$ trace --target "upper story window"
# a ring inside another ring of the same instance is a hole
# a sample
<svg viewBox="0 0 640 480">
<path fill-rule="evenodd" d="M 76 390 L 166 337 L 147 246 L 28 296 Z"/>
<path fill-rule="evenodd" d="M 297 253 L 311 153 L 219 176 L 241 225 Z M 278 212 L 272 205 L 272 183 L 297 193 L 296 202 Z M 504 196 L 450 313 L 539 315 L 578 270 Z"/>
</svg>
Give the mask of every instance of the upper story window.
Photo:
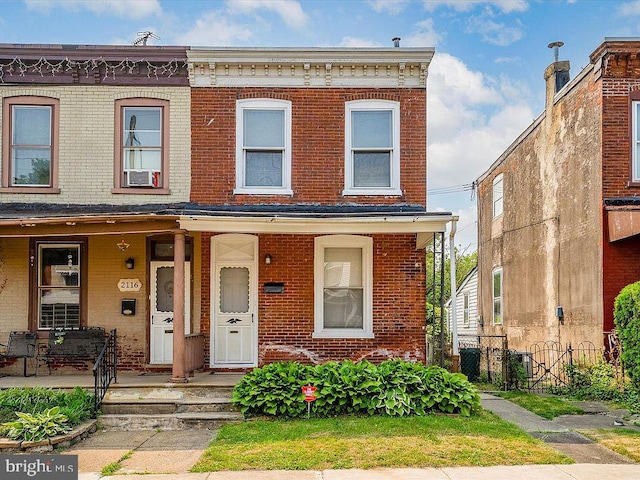
<svg viewBox="0 0 640 480">
<path fill-rule="evenodd" d="M 24 192 L 57 193 L 58 147 L 59 103 L 57 99 L 41 97 L 8 97 L 3 100 L 3 130 L 2 187 L 8 191 Z"/>
<path fill-rule="evenodd" d="M 238 100 L 236 114 L 236 187 L 233 193 L 240 194 L 265 194 L 292 195 L 291 180 L 291 102 L 282 100 L 264 99 Z"/>
<path fill-rule="evenodd" d="M 400 184 L 400 135 L 399 102 L 374 100 L 347 102 L 345 114 L 345 184 L 344 195 L 401 195 Z"/>
<path fill-rule="evenodd" d="M 493 203 L 493 219 L 503 214 L 503 174 L 499 174 L 494 178 L 493 183 L 492 193 Z"/>
<path fill-rule="evenodd" d="M 493 306 L 493 325 L 501 325 L 503 322 L 503 273 L 502 268 L 493 269 L 492 276 L 492 284 Z"/>
<path fill-rule="evenodd" d="M 169 102 L 164 100 L 141 98 L 116 100 L 116 126 L 115 193 L 168 193 L 169 137 L 168 133 L 169 115 Z"/>
<path fill-rule="evenodd" d="M 372 301 L 373 279 L 372 267 L 373 259 L 373 240 L 369 237 L 346 235 L 319 236 L 315 240 L 314 267 L 315 295 L 315 323 L 314 338 L 373 338 Z"/>
<path fill-rule="evenodd" d="M 632 101 L 632 130 L 633 140 L 632 163 L 632 182 L 640 182 L 640 101 Z"/>
</svg>

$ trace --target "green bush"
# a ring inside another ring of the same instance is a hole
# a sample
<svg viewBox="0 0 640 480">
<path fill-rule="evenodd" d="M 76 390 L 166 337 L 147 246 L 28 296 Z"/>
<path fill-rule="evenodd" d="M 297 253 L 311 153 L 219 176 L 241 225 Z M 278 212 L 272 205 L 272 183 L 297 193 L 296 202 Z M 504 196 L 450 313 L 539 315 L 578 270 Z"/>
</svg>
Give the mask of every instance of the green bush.
<svg viewBox="0 0 640 480">
<path fill-rule="evenodd" d="M 32 388 L 15 388 L 0 390 L 0 424 L 18 419 L 16 412 L 31 414 L 39 413 L 54 407 L 60 407 L 60 413 L 66 416 L 70 425 L 75 426 L 92 417 L 94 405 L 94 395 L 78 387 L 69 392 L 40 387 Z"/>
<path fill-rule="evenodd" d="M 350 361 L 330 362 L 314 366 L 302 365 L 296 362 L 277 362 L 256 369 L 244 376 L 234 389 L 233 400 L 245 415 L 271 415 L 292 418 L 307 416 L 307 407 L 301 387 L 307 384 L 315 385 L 317 400 L 310 406 L 314 416 L 321 417 L 350 414 L 401 416 L 414 414 L 421 415 L 433 412 L 458 413 L 467 416 L 480 408 L 479 396 L 475 387 L 462 374 L 453 374 L 439 367 L 426 367 L 422 364 L 395 360 L 389 360 L 377 365 L 364 361 L 355 363 Z"/>
<path fill-rule="evenodd" d="M 39 441 L 69 432 L 72 428 L 68 424 L 68 419 L 64 414 L 60 413 L 60 407 L 55 407 L 45 410 L 41 413 L 32 414 L 28 413 L 16 412 L 17 420 L 7 422 L 2 425 L 6 432 L 8 437 L 13 440 L 32 441 Z"/>
<path fill-rule="evenodd" d="M 622 348 L 621 360 L 636 390 L 640 390 L 640 282 L 636 282 L 623 288 L 615 300 L 614 309 L 614 320 Z"/>
</svg>

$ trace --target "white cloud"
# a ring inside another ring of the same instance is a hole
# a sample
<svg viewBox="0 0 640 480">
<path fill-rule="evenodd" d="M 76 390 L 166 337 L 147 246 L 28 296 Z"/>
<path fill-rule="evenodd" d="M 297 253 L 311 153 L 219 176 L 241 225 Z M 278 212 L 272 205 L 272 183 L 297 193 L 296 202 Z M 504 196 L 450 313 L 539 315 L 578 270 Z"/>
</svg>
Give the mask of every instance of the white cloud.
<svg viewBox="0 0 640 480">
<path fill-rule="evenodd" d="M 435 31 L 433 19 L 426 19 L 426 20 L 416 23 L 416 29 L 406 38 L 404 42 L 408 46 L 436 46 L 443 37 Z"/>
<path fill-rule="evenodd" d="M 198 46 L 203 45 L 231 46 L 239 42 L 246 42 L 252 39 L 254 29 L 251 26 L 230 21 L 225 15 L 220 12 L 205 12 L 196 21 L 193 27 L 185 33 L 176 36 L 177 44 Z"/>
<path fill-rule="evenodd" d="M 29 9 L 39 12 L 48 12 L 58 7 L 73 11 L 87 10 L 99 15 L 108 15 L 138 19 L 154 15 L 158 15 L 162 13 L 162 9 L 158 0 L 130 0 L 126 1 L 120 0 L 24 0 Z"/>
<path fill-rule="evenodd" d="M 308 16 L 303 10 L 299 2 L 295 0 L 227 0 L 227 7 L 230 14 L 248 14 L 253 13 L 259 10 L 263 10 L 272 11 L 279 15 L 285 24 L 291 28 L 299 29 L 305 26 L 308 20 Z"/>
<path fill-rule="evenodd" d="M 527 0 L 422 0 L 425 10 L 432 11 L 442 6 L 452 8 L 457 11 L 462 12 L 470 11 L 478 5 L 487 5 L 494 6 L 503 13 L 521 12 L 527 10 L 529 6 Z"/>
<path fill-rule="evenodd" d="M 492 14 L 488 11 L 483 14 L 478 16 L 473 16 L 468 19 L 466 29 L 467 33 L 477 33 L 481 35 L 483 40 L 489 43 L 500 46 L 507 46 L 521 39 L 523 35 L 521 25 L 516 21 L 517 26 L 509 26 L 503 23 L 497 23 L 491 19 Z"/>
<path fill-rule="evenodd" d="M 535 117 L 525 99 L 529 93 L 520 86 L 514 85 L 504 79 L 496 80 L 470 70 L 458 59 L 446 54 L 437 54 L 429 68 L 428 87 L 428 189 L 468 184 L 483 173 L 526 128 Z M 437 204 L 441 203 L 441 198 L 436 198 Z M 444 205 L 445 209 L 455 208 Z"/>
<path fill-rule="evenodd" d="M 616 9 L 617 13 L 622 16 L 635 16 L 640 15 L 640 0 L 634 0 L 636 1 L 626 2 L 618 5 Z"/>
<path fill-rule="evenodd" d="M 411 0 L 367 0 L 367 2 L 375 12 L 380 13 L 386 12 L 391 15 L 395 15 L 401 13 L 410 1 Z"/>
<path fill-rule="evenodd" d="M 359 38 L 355 37 L 345 36 L 347 37 L 343 37 L 340 43 L 340 46 L 353 48 L 358 47 L 381 47 L 382 45 L 372 40 Z"/>
</svg>

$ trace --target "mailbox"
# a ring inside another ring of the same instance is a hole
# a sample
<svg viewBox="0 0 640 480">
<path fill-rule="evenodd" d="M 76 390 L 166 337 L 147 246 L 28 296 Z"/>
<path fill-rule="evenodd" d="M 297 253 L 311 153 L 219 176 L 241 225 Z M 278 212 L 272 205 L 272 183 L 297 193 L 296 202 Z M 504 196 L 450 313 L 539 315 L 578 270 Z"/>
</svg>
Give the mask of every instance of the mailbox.
<svg viewBox="0 0 640 480">
<path fill-rule="evenodd" d="M 134 299 L 122 299 L 121 304 L 121 314 L 124 315 L 130 316 L 131 315 L 135 315 L 136 313 L 136 300 Z"/>
</svg>

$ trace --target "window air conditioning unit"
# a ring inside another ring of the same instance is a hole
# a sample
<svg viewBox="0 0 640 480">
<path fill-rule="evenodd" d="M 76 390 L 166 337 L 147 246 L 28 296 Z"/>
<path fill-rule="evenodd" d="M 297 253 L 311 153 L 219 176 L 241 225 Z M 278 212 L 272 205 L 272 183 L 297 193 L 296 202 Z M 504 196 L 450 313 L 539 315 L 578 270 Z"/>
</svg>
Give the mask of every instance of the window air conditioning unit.
<svg viewBox="0 0 640 480">
<path fill-rule="evenodd" d="M 146 187 L 157 187 L 158 180 L 158 176 L 156 172 L 151 171 L 147 170 L 128 170 L 126 176 L 127 182 L 127 186 Z"/>
</svg>

